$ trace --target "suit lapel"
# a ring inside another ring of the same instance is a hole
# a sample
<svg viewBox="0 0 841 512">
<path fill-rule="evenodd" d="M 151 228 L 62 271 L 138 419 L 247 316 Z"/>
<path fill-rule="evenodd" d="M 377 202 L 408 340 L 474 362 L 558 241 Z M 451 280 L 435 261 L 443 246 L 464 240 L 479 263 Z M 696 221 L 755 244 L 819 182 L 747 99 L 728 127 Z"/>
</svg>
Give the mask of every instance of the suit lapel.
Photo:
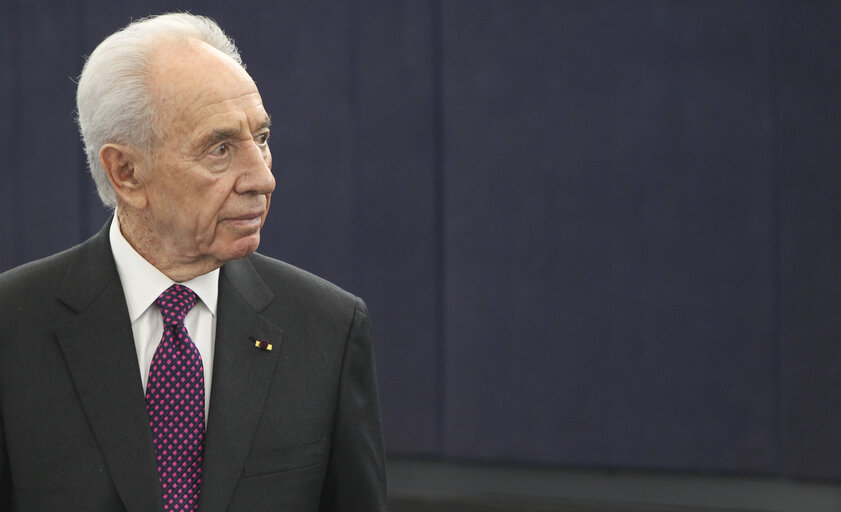
<svg viewBox="0 0 841 512">
<path fill-rule="evenodd" d="M 128 511 L 144 512 L 162 509 L 159 482 L 132 332 L 123 292 L 111 253 L 107 235 L 110 222 L 99 234 L 83 245 L 81 255 L 70 267 L 59 291 L 59 298 L 77 313 L 56 336 L 63 351 L 79 397 L 116 488 Z"/>
<path fill-rule="evenodd" d="M 200 512 L 220 512 L 226 509 L 244 466 L 278 359 L 279 349 L 283 331 L 260 314 L 273 299 L 273 294 L 257 273 L 248 259 L 231 261 L 222 268 L 219 283 L 219 298 L 212 386 L 203 469 L 202 489 L 199 506 Z M 274 345 L 271 351 L 255 348 L 255 340 L 263 340 Z"/>
</svg>

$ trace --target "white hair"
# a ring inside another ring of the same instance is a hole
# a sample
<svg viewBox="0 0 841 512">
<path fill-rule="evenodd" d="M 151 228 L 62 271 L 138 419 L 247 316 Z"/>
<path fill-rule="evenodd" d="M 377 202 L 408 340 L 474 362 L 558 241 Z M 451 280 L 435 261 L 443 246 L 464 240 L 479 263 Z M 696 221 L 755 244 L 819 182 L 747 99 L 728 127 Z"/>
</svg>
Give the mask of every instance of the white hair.
<svg viewBox="0 0 841 512">
<path fill-rule="evenodd" d="M 137 20 L 103 40 L 87 59 L 78 81 L 77 94 L 77 118 L 89 167 L 102 202 L 109 207 L 116 207 L 116 196 L 99 159 L 99 152 L 103 145 L 110 143 L 125 144 L 151 152 L 163 138 L 150 87 L 149 64 L 156 48 L 164 41 L 200 40 L 219 50 L 244 68 L 239 52 L 234 43 L 212 19 L 187 13 L 170 13 Z"/>
</svg>

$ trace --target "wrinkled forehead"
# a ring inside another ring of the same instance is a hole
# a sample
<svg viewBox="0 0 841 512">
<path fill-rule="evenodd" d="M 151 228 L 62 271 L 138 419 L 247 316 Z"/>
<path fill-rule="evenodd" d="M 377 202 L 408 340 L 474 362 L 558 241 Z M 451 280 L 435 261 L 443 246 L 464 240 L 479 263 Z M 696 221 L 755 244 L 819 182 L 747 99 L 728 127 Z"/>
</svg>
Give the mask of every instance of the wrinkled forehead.
<svg viewBox="0 0 841 512">
<path fill-rule="evenodd" d="M 201 116 L 209 110 L 213 111 L 215 106 L 236 103 L 251 105 L 258 104 L 262 107 L 256 84 L 242 67 L 226 55 L 203 42 L 195 40 L 183 40 L 162 43 L 155 52 L 149 66 L 150 90 L 159 120 L 166 124 L 195 123 L 197 116 Z"/>
</svg>

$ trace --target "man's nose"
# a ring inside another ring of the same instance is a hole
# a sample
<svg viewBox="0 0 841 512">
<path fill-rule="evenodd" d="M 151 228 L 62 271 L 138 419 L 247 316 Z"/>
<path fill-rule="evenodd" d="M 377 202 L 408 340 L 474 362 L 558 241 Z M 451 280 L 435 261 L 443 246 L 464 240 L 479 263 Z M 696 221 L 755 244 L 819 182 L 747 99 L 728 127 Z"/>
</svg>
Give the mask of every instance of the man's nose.
<svg viewBox="0 0 841 512">
<path fill-rule="evenodd" d="M 269 194 L 275 189 L 275 179 L 271 171 L 271 154 L 268 146 L 262 148 L 255 143 L 249 144 L 240 154 L 242 168 L 240 177 L 238 179 L 236 189 L 237 193 L 242 194 L 249 194 L 264 195 Z"/>
</svg>

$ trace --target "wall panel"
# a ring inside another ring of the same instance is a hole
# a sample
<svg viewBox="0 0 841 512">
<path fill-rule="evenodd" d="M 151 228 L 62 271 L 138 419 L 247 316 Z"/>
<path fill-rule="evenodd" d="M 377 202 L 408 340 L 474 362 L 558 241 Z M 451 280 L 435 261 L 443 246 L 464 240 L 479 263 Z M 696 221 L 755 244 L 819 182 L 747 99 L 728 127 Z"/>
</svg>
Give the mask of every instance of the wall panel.
<svg viewBox="0 0 841 512">
<path fill-rule="evenodd" d="M 444 3 L 444 71 L 447 316 L 447 454 L 458 457 L 574 464 L 773 472 L 776 461 L 776 329 L 775 180 L 769 175 L 770 137 L 767 17 L 757 15 L 754 3 L 498 2 Z"/>
<path fill-rule="evenodd" d="M 82 172 L 78 159 L 79 151 L 74 120 L 75 87 L 72 79 L 78 74 L 80 55 L 75 29 L 76 11 L 71 3 L 17 2 L 14 12 L 15 35 L 18 39 L 12 46 L 17 53 L 13 57 L 19 64 L 16 82 L 13 112 L 20 116 L 13 123 L 13 147 L 9 148 L 14 155 L 15 168 L 6 172 L 16 172 L 13 202 L 16 221 L 11 233 L 15 243 L 15 257 L 29 259 L 46 256 L 76 243 L 79 237 L 79 185 Z"/>
<path fill-rule="evenodd" d="M 16 107 L 18 81 L 16 44 L 17 36 L 14 23 L 16 10 L 12 7 L 0 10 L 0 67 L 4 72 L 0 74 L 0 152 L 8 157 L 0 169 L 0 217 L 7 220 L 0 223 L 0 240 L 6 241 L 0 247 L 0 272 L 13 266 L 16 261 L 14 237 L 16 232 L 15 227 L 17 220 L 15 212 L 16 180 L 20 170 L 17 152 L 12 150 L 17 147 L 16 138 L 19 131 L 15 128 L 19 117 Z"/>
<path fill-rule="evenodd" d="M 359 42 L 355 78 L 357 84 L 355 158 L 358 180 L 355 186 L 355 238 L 351 258 L 353 271 L 361 279 L 354 289 L 364 296 L 375 316 L 383 411 L 384 426 L 388 445 L 393 453 L 439 454 L 439 404 L 442 388 L 439 355 L 441 331 L 438 302 L 442 285 L 439 279 L 438 193 L 434 157 L 432 53 L 431 16 L 428 2 L 399 2 L 380 0 L 373 2 L 361 2 L 356 18 Z"/>
<path fill-rule="evenodd" d="M 837 50 L 841 42 L 841 5 L 828 2 L 783 4 L 780 14 L 781 31 L 777 49 L 779 56 L 778 82 L 780 135 L 782 291 L 783 387 L 783 458 L 785 471 L 798 476 L 841 479 L 841 392 L 841 291 L 841 137 L 841 56 Z"/>
</svg>

